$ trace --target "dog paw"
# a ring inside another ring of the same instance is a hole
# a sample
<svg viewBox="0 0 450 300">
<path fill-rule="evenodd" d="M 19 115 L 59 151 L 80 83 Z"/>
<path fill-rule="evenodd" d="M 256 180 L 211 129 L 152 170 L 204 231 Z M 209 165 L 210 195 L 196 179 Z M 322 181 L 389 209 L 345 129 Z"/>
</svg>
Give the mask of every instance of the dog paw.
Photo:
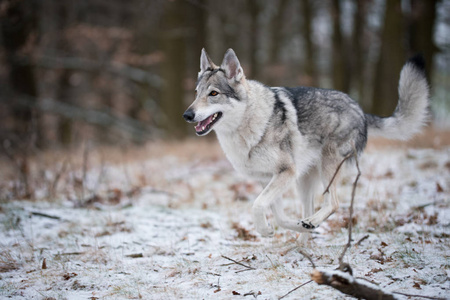
<svg viewBox="0 0 450 300">
<path fill-rule="evenodd" d="M 316 226 L 315 226 L 310 222 L 306 223 L 305 221 L 301 221 L 301 224 L 303 228 L 310 230 L 312 230 L 316 228 Z"/>
</svg>

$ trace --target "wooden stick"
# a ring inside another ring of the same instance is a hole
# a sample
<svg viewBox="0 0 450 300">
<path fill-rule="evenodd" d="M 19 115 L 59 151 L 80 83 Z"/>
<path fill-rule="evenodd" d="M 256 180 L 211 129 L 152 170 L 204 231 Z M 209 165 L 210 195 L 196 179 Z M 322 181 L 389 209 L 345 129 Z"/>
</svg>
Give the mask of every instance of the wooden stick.
<svg viewBox="0 0 450 300">
<path fill-rule="evenodd" d="M 43 217 L 51 219 L 60 220 L 61 218 L 57 216 L 49 215 L 44 213 L 38 212 L 33 212 L 35 211 L 31 212 L 32 215 L 37 216 Z"/>
<path fill-rule="evenodd" d="M 299 253 L 300 253 L 309 260 L 314 270 L 316 267 L 316 266 L 313 260 L 309 254 L 305 252 L 300 248 L 297 249 Z"/>
<path fill-rule="evenodd" d="M 289 292 L 282 296 L 278 298 L 279 300 L 285 297 L 291 293 L 295 291 L 301 287 L 312 282 L 314 280 L 310 280 L 300 285 L 289 291 Z"/>
<path fill-rule="evenodd" d="M 394 292 L 392 293 L 397 294 L 408 297 L 418 297 L 427 299 L 442 300 L 446 300 L 446 298 L 435 297 L 431 296 L 420 295 L 414 294 L 410 294 L 399 292 Z"/>
<path fill-rule="evenodd" d="M 220 256 L 235 263 L 236 264 L 237 264 L 249 269 L 256 270 L 255 268 L 249 266 L 239 262 L 228 257 L 226 256 L 222 255 Z"/>
<path fill-rule="evenodd" d="M 329 192 L 329 189 L 336 177 L 341 167 L 347 159 L 348 159 L 354 155 L 352 151 L 351 153 L 344 157 L 344 158 L 338 166 L 333 176 L 328 185 L 323 193 L 323 195 L 324 195 Z"/>
<path fill-rule="evenodd" d="M 368 234 L 364 236 L 356 243 L 356 245 L 360 245 L 362 242 L 368 238 L 369 238 L 369 234 Z"/>
<path fill-rule="evenodd" d="M 348 241 L 346 245 L 339 258 L 340 267 L 343 267 L 343 259 L 345 255 L 345 254 L 350 247 L 351 246 L 352 226 L 353 209 L 355 193 L 356 191 L 357 183 L 361 174 L 361 172 L 359 166 L 357 155 L 355 155 L 355 162 L 358 173 L 353 184 L 351 199 L 349 218 L 348 229 Z M 353 152 L 356 153 L 356 150 Z"/>
</svg>

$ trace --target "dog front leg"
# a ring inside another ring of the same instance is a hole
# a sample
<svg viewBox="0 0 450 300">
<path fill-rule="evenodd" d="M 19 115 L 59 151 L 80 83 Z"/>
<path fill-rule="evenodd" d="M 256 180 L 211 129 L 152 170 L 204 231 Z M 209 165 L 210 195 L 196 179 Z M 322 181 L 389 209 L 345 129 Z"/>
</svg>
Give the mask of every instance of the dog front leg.
<svg viewBox="0 0 450 300">
<path fill-rule="evenodd" d="M 252 208 L 252 213 L 254 222 L 256 229 L 261 235 L 265 237 L 273 235 L 274 232 L 272 227 L 268 224 L 265 212 L 277 198 L 282 196 L 282 195 L 293 182 L 295 179 L 295 171 L 288 167 L 284 167 L 280 172 L 274 175 L 269 183 L 255 201 Z"/>
</svg>

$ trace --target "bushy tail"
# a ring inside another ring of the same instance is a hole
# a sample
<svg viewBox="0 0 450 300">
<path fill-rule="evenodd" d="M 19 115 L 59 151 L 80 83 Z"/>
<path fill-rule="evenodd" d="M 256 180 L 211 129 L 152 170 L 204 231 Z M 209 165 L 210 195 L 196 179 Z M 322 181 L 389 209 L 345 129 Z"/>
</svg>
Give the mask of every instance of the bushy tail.
<svg viewBox="0 0 450 300">
<path fill-rule="evenodd" d="M 400 76 L 398 91 L 399 91 L 399 102 L 392 116 L 384 118 L 369 114 L 365 114 L 368 126 L 368 132 L 370 136 L 381 136 L 390 139 L 407 140 L 415 134 L 419 132 L 426 122 L 428 117 L 429 93 L 429 87 L 426 79 L 424 66 L 426 65 L 423 58 L 420 54 L 408 60 L 402 69 Z"/>
</svg>

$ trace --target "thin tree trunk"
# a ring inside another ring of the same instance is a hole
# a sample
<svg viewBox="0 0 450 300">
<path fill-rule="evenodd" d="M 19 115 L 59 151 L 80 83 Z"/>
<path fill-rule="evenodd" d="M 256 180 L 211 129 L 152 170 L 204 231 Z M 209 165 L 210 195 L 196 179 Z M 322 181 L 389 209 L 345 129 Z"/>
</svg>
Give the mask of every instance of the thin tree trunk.
<svg viewBox="0 0 450 300">
<path fill-rule="evenodd" d="M 366 65 L 365 62 L 367 58 L 365 42 L 365 37 L 364 33 L 366 26 L 367 6 L 367 2 L 364 1 L 354 0 L 355 10 L 353 22 L 352 47 L 355 50 L 351 52 L 352 58 L 352 86 L 356 89 L 358 97 L 357 99 L 363 108 L 367 108 L 367 95 L 366 90 L 367 88 L 365 80 L 365 69 Z"/>
<path fill-rule="evenodd" d="M 279 54 L 282 47 L 283 36 L 282 32 L 284 20 L 283 18 L 286 7 L 289 2 L 288 0 L 281 0 L 277 1 L 278 6 L 276 14 L 273 17 L 271 23 L 272 23 L 271 30 L 270 35 L 271 33 L 271 42 L 269 54 L 269 64 L 277 64 L 279 59 Z"/>
<path fill-rule="evenodd" d="M 28 96 L 34 99 L 38 98 L 38 91 L 34 74 L 34 66 L 21 63 L 17 56 L 30 41 L 31 36 L 37 27 L 37 5 L 35 1 L 25 0 L 11 1 L 3 3 L 1 15 L 1 28 L 2 40 L 6 54 L 6 60 L 10 85 L 13 94 L 12 101 L 12 108 L 15 122 L 14 127 L 14 132 L 22 141 L 29 140 L 33 134 L 37 136 L 38 142 L 41 142 L 41 135 L 39 129 L 39 121 L 36 112 L 29 107 L 21 104 L 20 97 L 24 96 Z M 38 124 L 37 127 L 32 125 Z"/>
<path fill-rule="evenodd" d="M 162 23 L 162 31 L 161 36 L 162 48 L 165 56 L 161 72 L 164 80 L 164 84 L 161 93 L 161 107 L 167 119 L 165 126 L 171 136 L 181 136 L 186 130 L 186 125 L 182 117 L 185 107 L 183 99 L 184 95 L 183 81 L 185 76 L 186 66 L 186 43 L 184 27 L 185 25 L 185 15 L 186 9 L 184 1 L 175 0 L 166 2 L 164 8 L 164 15 Z"/>
<path fill-rule="evenodd" d="M 433 39 L 434 28 L 436 16 L 436 5 L 440 0 L 411 0 L 411 13 L 409 27 L 410 47 L 410 51 L 409 55 L 413 55 L 417 53 L 422 53 L 426 61 L 426 71 L 428 78 L 431 78 L 433 67 L 433 57 L 437 50 L 436 46 Z"/>
<path fill-rule="evenodd" d="M 373 98 L 372 103 L 372 112 L 378 115 L 387 116 L 392 114 L 397 104 L 398 96 L 398 82 L 401 69 L 405 61 L 405 53 L 403 41 L 404 26 L 403 21 L 403 16 L 401 8 L 401 0 L 390 0 L 386 2 L 384 21 L 381 36 L 381 46 L 378 61 L 376 65 L 376 69 Z"/>
<path fill-rule="evenodd" d="M 69 8 L 67 3 L 62 2 L 57 4 L 57 12 L 56 16 L 57 20 L 56 24 L 57 28 L 54 28 L 60 33 L 58 36 L 56 47 L 62 54 L 66 48 L 70 44 L 65 37 L 64 33 L 67 27 L 68 20 L 69 16 Z M 70 78 L 73 72 L 68 69 L 62 69 L 59 76 L 57 90 L 57 98 L 62 102 L 71 104 L 71 95 L 70 91 L 71 87 L 70 82 Z M 72 137 L 73 121 L 69 118 L 60 115 L 58 122 L 58 138 L 60 143 L 64 146 L 69 146 L 72 141 Z"/>
<path fill-rule="evenodd" d="M 250 28 L 250 38 L 249 36 L 250 42 L 250 76 L 255 79 L 258 79 L 260 72 L 260 65 L 258 61 L 259 37 L 259 32 L 258 27 L 259 29 L 258 18 L 260 9 L 259 5 L 258 0 L 248 0 L 248 10 L 250 17 L 251 21 Z"/>
<path fill-rule="evenodd" d="M 317 76 L 315 62 L 315 54 L 314 56 L 315 49 L 314 44 L 312 40 L 312 26 L 313 14 L 311 2 L 308 0 L 301 0 L 301 8 L 302 12 L 301 13 L 303 18 L 302 31 L 303 37 L 305 41 L 305 45 L 306 59 L 304 73 L 308 78 L 308 85 L 313 86 L 317 86 Z"/>
<path fill-rule="evenodd" d="M 333 0 L 332 3 L 333 34 L 332 37 L 332 60 L 333 88 L 340 91 L 347 92 L 349 91 L 349 66 L 346 66 L 346 58 L 344 50 L 344 41 L 340 25 L 341 17 L 340 0 Z"/>
</svg>

